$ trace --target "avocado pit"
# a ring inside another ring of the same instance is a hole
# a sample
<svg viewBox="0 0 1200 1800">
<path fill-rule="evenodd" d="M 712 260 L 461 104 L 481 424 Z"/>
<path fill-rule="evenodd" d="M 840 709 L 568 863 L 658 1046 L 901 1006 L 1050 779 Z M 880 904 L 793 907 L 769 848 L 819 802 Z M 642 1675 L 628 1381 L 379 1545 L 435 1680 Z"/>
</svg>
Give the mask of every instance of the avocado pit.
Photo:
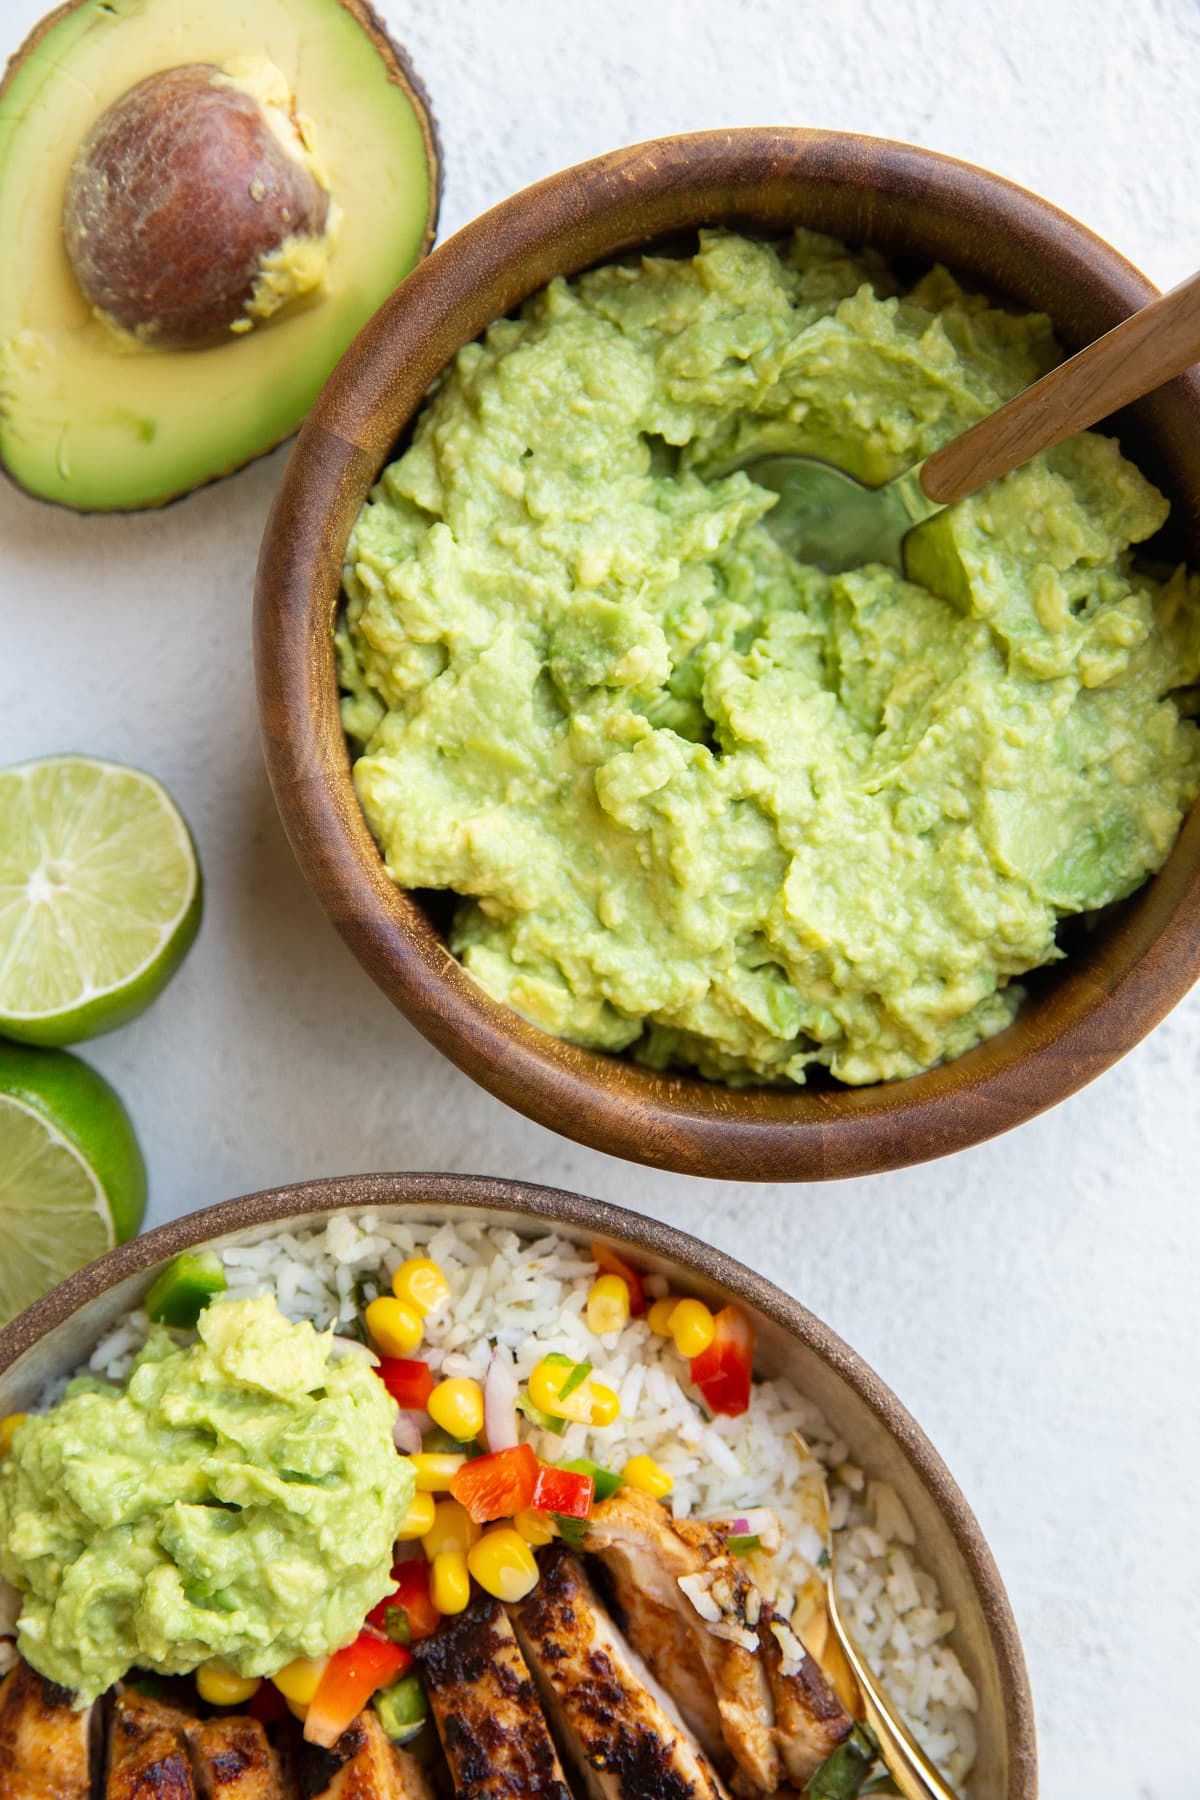
<svg viewBox="0 0 1200 1800">
<path fill-rule="evenodd" d="M 225 69 L 194 62 L 160 71 L 133 85 L 102 113 L 75 154 L 67 184 L 63 221 L 66 251 L 79 288 L 102 320 L 149 348 L 201 348 L 243 333 L 321 283 L 329 249 L 333 206 L 281 73 L 268 64 Z"/>
</svg>

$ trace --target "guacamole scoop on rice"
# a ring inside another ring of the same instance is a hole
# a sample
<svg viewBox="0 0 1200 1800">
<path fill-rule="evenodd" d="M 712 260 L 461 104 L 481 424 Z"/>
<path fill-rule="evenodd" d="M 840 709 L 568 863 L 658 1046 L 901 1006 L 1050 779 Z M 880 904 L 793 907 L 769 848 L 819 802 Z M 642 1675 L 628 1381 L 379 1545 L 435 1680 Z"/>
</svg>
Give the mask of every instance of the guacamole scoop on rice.
<svg viewBox="0 0 1200 1800">
<path fill-rule="evenodd" d="M 412 1464 L 396 1452 L 392 1436 L 397 1407 L 367 1361 L 354 1354 L 336 1360 L 331 1335 L 287 1321 L 272 1298 L 215 1301 L 199 1316 L 199 1342 L 184 1348 L 161 1328 L 154 1329 L 123 1390 L 84 1377 L 51 1412 L 24 1420 L 0 1469 L 0 1573 L 23 1595 L 17 1649 L 42 1674 L 89 1702 L 134 1667 L 180 1675 L 216 1657 L 246 1676 L 273 1673 L 297 1657 L 323 1655 L 354 1638 L 365 1614 L 390 1588 L 394 1540 L 415 1491 Z"/>
<path fill-rule="evenodd" d="M 849 1084 L 909 1076 L 1001 1030 L 1020 1004 L 1019 975 L 1058 957 L 1058 921 L 1125 897 L 1164 862 L 1200 782 L 1200 735 L 1170 696 L 1200 677 L 1200 588 L 1183 570 L 1159 579 L 1132 567 L 1131 548 L 1162 526 L 1168 505 L 1107 437 L 1084 433 L 926 525 L 908 540 L 908 579 L 877 565 L 832 578 L 789 558 L 763 524 L 774 499 L 736 466 L 766 450 L 814 453 L 876 484 L 926 455 L 1044 372 L 1060 356 L 1046 319 L 998 310 L 937 269 L 909 287 L 881 261 L 803 231 L 780 247 L 714 231 L 691 257 L 646 257 L 554 283 L 458 355 L 421 413 L 410 448 L 386 470 L 351 535 L 337 643 L 357 792 L 396 883 L 459 894 L 451 946 L 488 992 L 561 1037 L 734 1081 L 802 1081 L 815 1063 Z"/>
</svg>

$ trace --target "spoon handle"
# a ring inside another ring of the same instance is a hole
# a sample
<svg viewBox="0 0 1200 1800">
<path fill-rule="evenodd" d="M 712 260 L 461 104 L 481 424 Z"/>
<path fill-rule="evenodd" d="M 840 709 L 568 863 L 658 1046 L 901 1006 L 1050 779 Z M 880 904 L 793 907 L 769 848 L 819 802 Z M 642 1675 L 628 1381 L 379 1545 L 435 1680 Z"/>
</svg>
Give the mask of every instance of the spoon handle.
<svg viewBox="0 0 1200 1800">
<path fill-rule="evenodd" d="M 1200 272 L 1141 309 L 925 460 L 920 481 L 929 498 L 942 504 L 953 503 L 1146 394 L 1200 360 Z"/>
</svg>

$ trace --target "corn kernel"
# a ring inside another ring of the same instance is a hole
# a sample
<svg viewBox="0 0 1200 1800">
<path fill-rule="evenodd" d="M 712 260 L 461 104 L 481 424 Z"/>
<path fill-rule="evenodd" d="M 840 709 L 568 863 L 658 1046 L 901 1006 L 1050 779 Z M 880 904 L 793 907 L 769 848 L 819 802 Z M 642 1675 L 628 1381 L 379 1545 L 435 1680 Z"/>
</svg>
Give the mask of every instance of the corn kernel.
<svg viewBox="0 0 1200 1800">
<path fill-rule="evenodd" d="M 458 1501 L 450 1498 L 436 1502 L 431 1526 L 422 1538 L 422 1547 L 431 1563 L 443 1552 L 456 1551 L 465 1554 L 480 1536 L 481 1528 Z"/>
<path fill-rule="evenodd" d="M 444 1615 L 459 1614 L 466 1608 L 470 1597 L 470 1577 L 467 1557 L 461 1550 L 447 1549 L 439 1552 L 433 1559 L 430 1582 L 431 1599 L 437 1610 Z"/>
<path fill-rule="evenodd" d="M 589 1329 L 598 1336 L 624 1328 L 630 1314 L 630 1299 L 628 1286 L 618 1275 L 602 1274 L 593 1284 L 588 1297 L 586 1315 Z"/>
<path fill-rule="evenodd" d="M 675 1309 L 679 1302 L 677 1297 L 668 1295 L 655 1301 L 650 1308 L 647 1317 L 647 1322 L 652 1332 L 664 1338 L 671 1336 L 671 1319 Z"/>
<path fill-rule="evenodd" d="M 199 1667 L 195 1677 L 197 1692 L 202 1700 L 213 1706 L 224 1707 L 242 1705 L 254 1696 L 261 1685 L 260 1679 L 244 1677 L 220 1662 L 212 1662 Z"/>
<path fill-rule="evenodd" d="M 434 1524 L 436 1504 L 431 1493 L 417 1490 L 397 1534 L 397 1541 L 411 1541 L 424 1538 Z"/>
<path fill-rule="evenodd" d="M 569 1364 L 547 1358 L 537 1364 L 530 1375 L 528 1385 L 530 1398 L 536 1407 L 551 1416 L 590 1426 L 607 1426 L 620 1415 L 619 1397 L 612 1389 L 588 1377 L 564 1396 L 562 1390 L 572 1372 Z"/>
<path fill-rule="evenodd" d="M 382 1296 L 371 1302 L 365 1312 L 366 1325 L 376 1349 L 386 1357 L 409 1358 L 420 1345 L 424 1334 L 422 1315 L 408 1303 L 389 1296 Z"/>
<path fill-rule="evenodd" d="M 289 1705 L 306 1707 L 311 1703 L 327 1666 L 328 1658 L 301 1658 L 291 1662 L 272 1676 L 272 1681 Z"/>
<path fill-rule="evenodd" d="M 452 1478 L 467 1460 L 464 1455 L 449 1453 L 418 1453 L 409 1458 L 415 1473 L 417 1492 L 427 1494 L 448 1492 Z"/>
<path fill-rule="evenodd" d="M 637 1455 L 626 1463 L 622 1472 L 624 1483 L 648 1494 L 656 1499 L 665 1498 L 673 1489 L 673 1477 L 648 1455 Z"/>
<path fill-rule="evenodd" d="M 620 1416 L 620 1402 L 618 1394 L 606 1385 L 598 1382 L 588 1381 L 584 1385 L 589 1398 L 591 1409 L 589 1423 L 595 1427 L 608 1427 Z"/>
<path fill-rule="evenodd" d="M 486 1530 L 468 1554 L 467 1561 L 471 1574 L 484 1590 L 503 1602 L 511 1604 L 523 1599 L 537 1583 L 539 1572 L 532 1550 L 520 1533 L 508 1525 Z"/>
<path fill-rule="evenodd" d="M 400 1265 L 393 1277 L 393 1291 L 396 1297 L 409 1305 L 422 1315 L 436 1315 L 449 1300 L 450 1291 L 447 1279 L 437 1263 L 427 1258 L 410 1258 Z"/>
<path fill-rule="evenodd" d="M 556 1417 L 567 1416 L 567 1402 L 560 1403 L 559 1396 L 565 1377 L 565 1371 L 543 1359 L 532 1370 L 528 1380 L 529 1396 L 534 1405 L 544 1412 Z M 579 1389 L 569 1398 L 577 1403 L 572 1410 L 577 1416 L 577 1422 L 584 1422 L 583 1410 L 580 1400 Z"/>
<path fill-rule="evenodd" d="M 483 1429 L 484 1417 L 484 1397 L 480 1384 L 473 1379 L 445 1379 L 434 1387 L 427 1404 L 427 1409 L 435 1424 L 456 1439 L 468 1441 L 477 1437 Z"/>
<path fill-rule="evenodd" d="M 0 1420 L 0 1457 L 6 1456 L 11 1450 L 15 1432 L 18 1426 L 23 1423 L 27 1415 L 23 1413 L 15 1413 Z"/>
<path fill-rule="evenodd" d="M 517 1513 L 512 1520 L 513 1526 L 528 1545 L 536 1549 L 551 1543 L 557 1534 L 554 1525 L 546 1513 L 528 1507 Z"/>
<path fill-rule="evenodd" d="M 683 1299 L 678 1302 L 671 1315 L 670 1332 L 680 1353 L 689 1359 L 701 1355 L 712 1343 L 715 1333 L 715 1323 L 711 1310 L 700 1301 L 693 1299 Z"/>
<path fill-rule="evenodd" d="M 530 1398 L 540 1410 L 554 1417 L 559 1417 L 585 1424 L 590 1422 L 590 1404 L 586 1393 L 587 1381 L 575 1387 L 568 1396 L 562 1398 L 561 1391 L 571 1372 L 570 1366 L 564 1362 L 552 1362 L 549 1358 L 539 1361 L 530 1374 L 528 1385 Z"/>
</svg>

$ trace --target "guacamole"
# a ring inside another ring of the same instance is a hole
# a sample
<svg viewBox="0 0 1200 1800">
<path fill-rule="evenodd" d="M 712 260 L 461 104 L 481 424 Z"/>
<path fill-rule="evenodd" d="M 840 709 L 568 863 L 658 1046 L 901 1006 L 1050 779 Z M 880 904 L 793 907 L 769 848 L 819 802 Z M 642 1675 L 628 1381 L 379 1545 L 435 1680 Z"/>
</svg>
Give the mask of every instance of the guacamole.
<svg viewBox="0 0 1200 1800">
<path fill-rule="evenodd" d="M 397 1408 L 370 1366 L 357 1355 L 335 1360 L 331 1336 L 285 1320 L 272 1299 L 214 1301 L 199 1317 L 199 1342 L 184 1349 L 161 1327 L 151 1336 L 122 1391 L 85 1378 L 51 1412 L 25 1420 L 0 1468 L 0 1573 L 24 1595 L 17 1648 L 38 1671 L 89 1701 L 134 1667 L 179 1674 L 215 1657 L 246 1675 L 270 1674 L 297 1657 L 322 1655 L 354 1638 L 366 1613 L 389 1590 L 394 1541 L 415 1489 L 411 1464 L 397 1453 L 391 1436 Z"/>
<path fill-rule="evenodd" d="M 1020 974 L 1059 957 L 1058 921 L 1125 897 L 1164 862 L 1200 782 L 1200 736 L 1173 696 L 1200 676 L 1200 586 L 1183 571 L 1141 572 L 1129 550 L 1163 525 L 1168 505 L 1107 437 L 1085 433 L 932 521 L 908 539 L 908 578 L 876 565 L 832 578 L 787 556 L 763 524 L 774 499 L 736 466 L 767 450 L 813 453 L 878 484 L 932 451 L 1048 369 L 1060 355 L 1046 318 L 999 310 L 937 269 L 908 286 L 881 261 L 803 231 L 779 247 L 714 231 L 693 256 L 640 258 L 555 282 L 460 353 L 425 405 L 409 448 L 386 470 L 351 534 L 337 642 L 357 794 L 397 884 L 458 894 L 450 946 L 487 990 L 551 1033 L 732 1081 L 802 1081 L 815 1063 L 849 1084 L 909 1076 L 1001 1030 L 1020 1004 Z"/>
</svg>

